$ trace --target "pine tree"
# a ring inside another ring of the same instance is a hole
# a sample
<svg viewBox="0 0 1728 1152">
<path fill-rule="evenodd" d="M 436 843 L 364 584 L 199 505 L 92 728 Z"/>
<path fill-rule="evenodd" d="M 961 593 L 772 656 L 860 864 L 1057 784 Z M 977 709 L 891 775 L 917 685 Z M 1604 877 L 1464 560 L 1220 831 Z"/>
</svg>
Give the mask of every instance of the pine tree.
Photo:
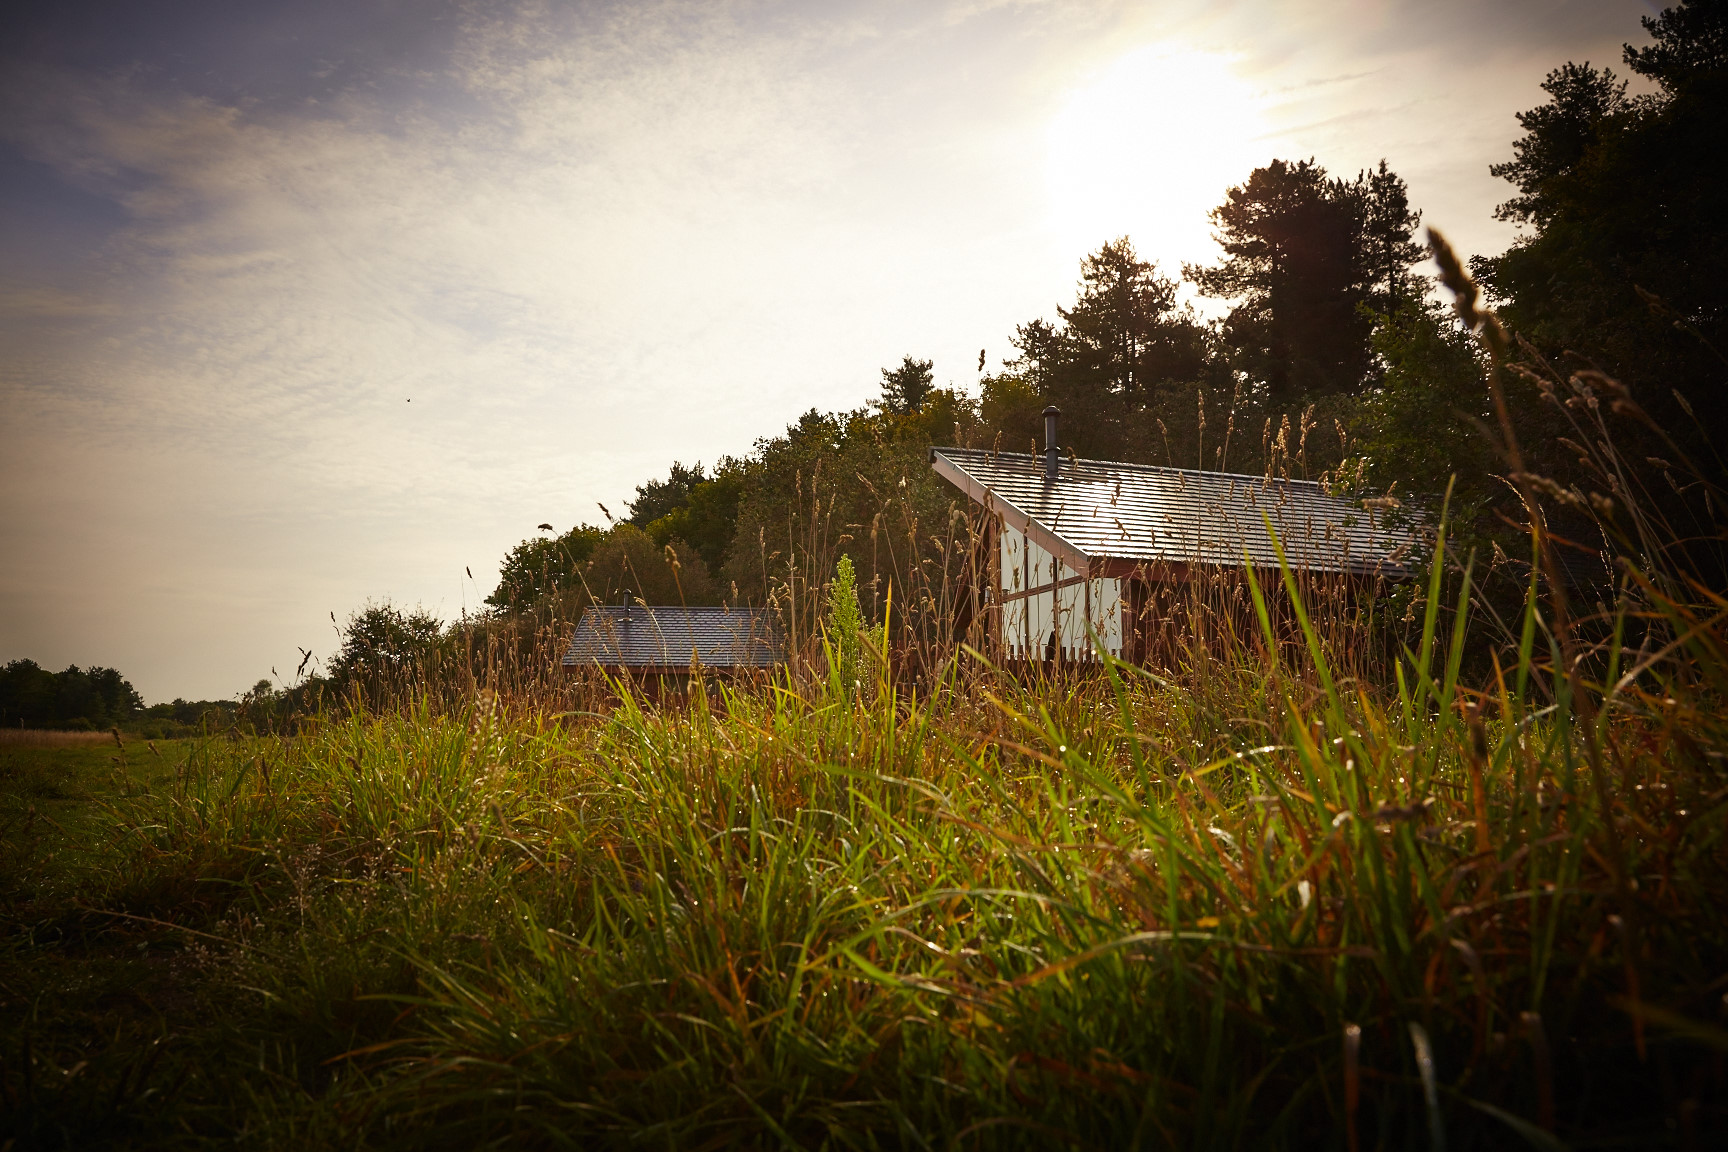
<svg viewBox="0 0 1728 1152">
<path fill-rule="evenodd" d="M 1409 208 L 1405 184 L 1384 162 L 1352 182 L 1332 178 L 1313 160 L 1292 163 L 1277 159 L 1228 191 L 1224 202 L 1212 214 L 1226 259 L 1215 267 L 1188 266 L 1185 271 L 1204 294 L 1236 302 L 1223 327 L 1235 365 L 1274 402 L 1285 403 L 1334 392 L 1354 393 L 1373 381 L 1375 363 L 1370 345 L 1374 311 L 1385 313 L 1420 291 L 1408 269 L 1424 255 L 1412 238 L 1419 216 Z"/>
<path fill-rule="evenodd" d="M 898 414 L 909 414 L 920 410 L 933 387 L 933 360 L 916 360 L 908 354 L 897 368 L 880 370 L 883 380 L 880 404 L 885 410 Z"/>
</svg>

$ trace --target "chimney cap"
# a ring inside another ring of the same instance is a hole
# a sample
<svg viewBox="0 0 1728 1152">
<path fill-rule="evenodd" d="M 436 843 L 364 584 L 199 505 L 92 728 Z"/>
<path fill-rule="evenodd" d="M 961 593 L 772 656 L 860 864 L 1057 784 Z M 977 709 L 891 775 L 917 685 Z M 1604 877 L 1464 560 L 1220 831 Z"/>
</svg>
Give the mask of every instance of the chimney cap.
<svg viewBox="0 0 1728 1152">
<path fill-rule="evenodd" d="M 1060 415 L 1061 411 L 1056 405 L 1049 405 L 1044 409 L 1042 414 L 1045 416 Z"/>
</svg>

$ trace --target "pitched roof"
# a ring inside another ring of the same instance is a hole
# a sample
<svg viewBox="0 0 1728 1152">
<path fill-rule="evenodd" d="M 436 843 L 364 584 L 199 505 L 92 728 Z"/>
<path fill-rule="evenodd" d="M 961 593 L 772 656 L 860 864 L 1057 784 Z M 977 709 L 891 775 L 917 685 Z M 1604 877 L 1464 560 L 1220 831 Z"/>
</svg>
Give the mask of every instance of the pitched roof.
<svg viewBox="0 0 1728 1152">
<path fill-rule="evenodd" d="M 930 450 L 933 468 L 979 503 L 1003 515 L 1006 521 L 1077 570 L 1098 559 L 1162 562 L 1190 561 L 1223 566 L 1278 566 L 1268 520 L 1293 569 L 1406 577 L 1414 536 L 1404 517 L 1390 524 L 1387 512 L 1329 494 L 1319 483 L 1084 459 L 1062 459 L 1056 480 L 1047 480 L 1042 456 L 975 449 L 943 448 Z"/>
<path fill-rule="evenodd" d="M 680 670 L 689 668 L 693 659 L 708 668 L 767 668 L 784 661 L 784 642 L 777 615 L 767 609 L 664 606 L 596 606 L 588 608 L 580 618 L 562 662 L 565 667 L 590 666 Z"/>
</svg>

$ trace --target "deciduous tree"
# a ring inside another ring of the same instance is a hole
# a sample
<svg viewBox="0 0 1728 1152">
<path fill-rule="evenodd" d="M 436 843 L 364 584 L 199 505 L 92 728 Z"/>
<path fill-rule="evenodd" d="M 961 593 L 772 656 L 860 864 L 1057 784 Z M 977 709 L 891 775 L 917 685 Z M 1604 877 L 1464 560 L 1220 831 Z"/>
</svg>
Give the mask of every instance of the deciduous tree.
<svg viewBox="0 0 1728 1152">
<path fill-rule="evenodd" d="M 498 611 L 513 612 L 524 610 L 550 594 L 579 587 L 578 573 L 606 536 L 606 530 L 583 523 L 556 537 L 537 537 L 524 540 L 511 549 L 501 565 L 499 584 L 484 602 Z"/>
</svg>

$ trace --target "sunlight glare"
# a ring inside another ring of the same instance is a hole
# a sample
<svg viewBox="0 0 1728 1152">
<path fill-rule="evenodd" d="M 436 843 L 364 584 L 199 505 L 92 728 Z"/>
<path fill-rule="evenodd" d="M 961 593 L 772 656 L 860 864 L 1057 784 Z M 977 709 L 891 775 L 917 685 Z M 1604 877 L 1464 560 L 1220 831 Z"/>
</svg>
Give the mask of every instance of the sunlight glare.
<svg viewBox="0 0 1728 1152">
<path fill-rule="evenodd" d="M 1253 168 L 1270 160 L 1260 96 L 1233 72 L 1227 58 L 1173 45 L 1152 45 L 1123 56 L 1073 92 L 1049 127 L 1048 180 L 1054 237 L 1078 258 L 1116 236 L 1128 234 L 1142 257 L 1156 261 L 1165 275 L 1178 276 L 1182 261 L 1212 262 L 1218 256 L 1207 214 L 1221 202 L 1227 187 L 1243 182 Z"/>
</svg>

